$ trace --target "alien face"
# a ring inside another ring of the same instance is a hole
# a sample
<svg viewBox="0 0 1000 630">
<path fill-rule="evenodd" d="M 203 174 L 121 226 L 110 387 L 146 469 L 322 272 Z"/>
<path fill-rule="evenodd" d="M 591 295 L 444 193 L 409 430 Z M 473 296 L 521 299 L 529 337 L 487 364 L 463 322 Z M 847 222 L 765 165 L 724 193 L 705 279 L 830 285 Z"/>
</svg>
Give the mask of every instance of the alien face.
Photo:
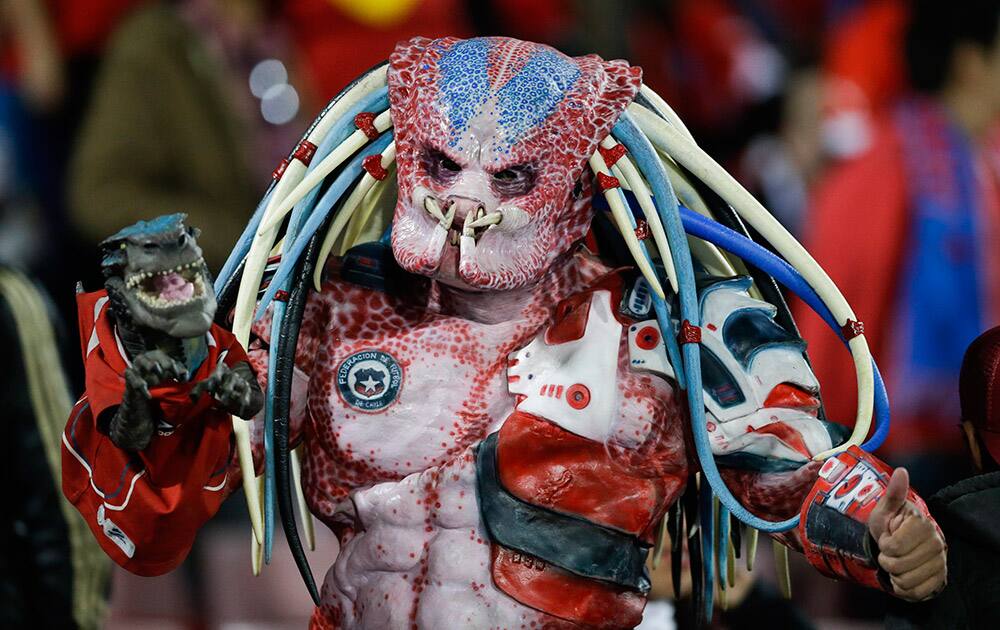
<svg viewBox="0 0 1000 630">
<path fill-rule="evenodd" d="M 570 58 L 547 46 L 503 38 L 485 38 L 466 40 L 417 38 L 399 45 L 390 58 L 389 92 L 396 137 L 399 191 L 393 231 L 393 254 L 404 269 L 462 287 L 483 290 L 506 290 L 536 283 L 556 259 L 586 235 L 590 222 L 590 178 L 583 173 L 586 162 L 640 87 L 640 71 L 620 61 L 605 62 L 595 56 Z"/>
</svg>

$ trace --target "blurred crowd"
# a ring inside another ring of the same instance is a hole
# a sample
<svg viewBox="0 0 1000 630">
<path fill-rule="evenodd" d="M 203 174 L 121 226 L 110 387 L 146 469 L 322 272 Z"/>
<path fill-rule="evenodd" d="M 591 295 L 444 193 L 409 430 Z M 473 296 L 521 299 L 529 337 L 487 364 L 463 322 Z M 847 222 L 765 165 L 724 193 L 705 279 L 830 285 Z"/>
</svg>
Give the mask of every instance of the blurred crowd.
<svg viewBox="0 0 1000 630">
<path fill-rule="evenodd" d="M 567 53 L 626 59 L 644 69 L 644 80 L 677 110 L 701 145 L 748 186 L 826 268 L 859 314 L 888 386 L 894 412 L 892 433 L 882 455 L 893 464 L 909 466 L 915 487 L 927 495 L 967 473 L 960 436 L 957 380 L 963 352 L 976 335 L 1000 321 L 1000 252 L 994 236 L 1000 225 L 1000 1 L 806 0 L 0 0 L 0 263 L 27 271 L 47 289 L 64 321 L 74 322 L 73 287 L 79 279 L 90 290 L 99 285 L 96 243 L 133 220 L 181 210 L 202 230 L 206 261 L 217 271 L 281 159 L 325 101 L 367 68 L 386 58 L 397 41 L 416 35 L 504 35 L 550 44 Z M 820 320 L 796 306 L 830 419 L 850 423 L 854 413 L 854 369 Z M 72 378 L 79 378 L 77 361 L 68 361 Z"/>
</svg>

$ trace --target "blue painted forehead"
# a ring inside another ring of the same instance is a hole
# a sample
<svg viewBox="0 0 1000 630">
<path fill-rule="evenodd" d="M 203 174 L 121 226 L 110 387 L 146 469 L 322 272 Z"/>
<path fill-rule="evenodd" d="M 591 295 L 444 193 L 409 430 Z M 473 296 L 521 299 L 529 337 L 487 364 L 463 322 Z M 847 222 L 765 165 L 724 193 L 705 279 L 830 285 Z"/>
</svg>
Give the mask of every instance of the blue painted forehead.
<svg viewBox="0 0 1000 630">
<path fill-rule="evenodd" d="M 508 148 L 522 138 L 525 133 L 541 124 L 567 96 L 582 74 L 579 67 L 569 58 L 548 47 L 533 43 L 501 38 L 478 38 L 456 42 L 441 52 L 438 64 L 439 104 L 450 122 L 449 145 L 455 146 L 468 129 L 472 120 L 481 114 L 490 114 L 498 121 Z"/>
</svg>

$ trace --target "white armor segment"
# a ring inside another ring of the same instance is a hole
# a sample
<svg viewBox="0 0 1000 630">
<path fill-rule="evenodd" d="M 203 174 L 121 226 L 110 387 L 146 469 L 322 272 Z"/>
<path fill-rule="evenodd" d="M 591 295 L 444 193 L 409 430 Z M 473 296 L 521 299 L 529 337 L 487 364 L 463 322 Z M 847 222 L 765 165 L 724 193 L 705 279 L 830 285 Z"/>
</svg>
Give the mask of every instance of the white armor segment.
<svg viewBox="0 0 1000 630">
<path fill-rule="evenodd" d="M 763 343 L 748 354 L 742 363 L 724 339 L 725 327 L 736 316 L 752 310 L 771 319 L 777 311 L 773 305 L 751 298 L 747 292 L 750 279 L 739 278 L 720 282 L 705 289 L 701 296 L 702 326 L 702 362 L 705 391 L 706 421 L 713 452 L 717 455 L 744 453 L 804 462 L 811 456 L 833 447 L 828 430 L 813 414 L 801 409 L 764 407 L 768 396 L 778 384 L 789 383 L 809 392 L 818 392 L 819 385 L 800 348 L 790 343 Z M 674 371 L 663 348 L 663 336 L 656 319 L 634 323 L 628 330 L 629 362 L 634 370 L 654 373 L 674 379 Z"/>
<path fill-rule="evenodd" d="M 617 392 L 617 359 L 622 326 L 614 317 L 610 292 L 602 290 L 594 292 L 590 303 L 585 332 L 579 339 L 558 344 L 547 344 L 544 331 L 524 348 L 510 355 L 510 364 L 508 369 L 509 391 L 526 397 L 518 404 L 518 409 L 544 418 L 573 433 L 592 440 L 604 442 L 615 417 L 614 408 Z"/>
<path fill-rule="evenodd" d="M 662 333 L 656 320 L 648 320 L 631 325 L 628 332 L 628 341 L 630 365 L 635 371 L 645 371 L 661 375 L 670 379 L 675 379 L 675 374 L 665 350 Z"/>
<path fill-rule="evenodd" d="M 783 408 L 765 408 L 743 417 L 721 423 L 709 411 L 706 415 L 706 422 L 713 453 L 719 455 L 734 453 L 746 453 L 767 457 L 773 457 L 806 463 L 815 454 L 833 447 L 829 433 L 816 417 L 797 409 Z"/>
<path fill-rule="evenodd" d="M 700 306 L 702 317 L 702 345 L 715 356 L 734 379 L 746 400 L 736 405 L 726 404 L 710 395 L 705 397 L 707 409 L 717 418 L 724 422 L 747 415 L 763 407 L 767 397 L 776 386 L 782 383 L 789 383 L 809 392 L 818 392 L 819 384 L 805 358 L 802 349 L 789 344 L 763 345 L 753 352 L 747 368 L 737 359 L 723 338 L 726 324 L 743 311 L 755 311 L 764 313 L 771 319 L 777 311 L 773 305 L 750 297 L 747 291 L 751 282 L 748 277 L 721 282 L 706 288 L 700 297 Z"/>
</svg>

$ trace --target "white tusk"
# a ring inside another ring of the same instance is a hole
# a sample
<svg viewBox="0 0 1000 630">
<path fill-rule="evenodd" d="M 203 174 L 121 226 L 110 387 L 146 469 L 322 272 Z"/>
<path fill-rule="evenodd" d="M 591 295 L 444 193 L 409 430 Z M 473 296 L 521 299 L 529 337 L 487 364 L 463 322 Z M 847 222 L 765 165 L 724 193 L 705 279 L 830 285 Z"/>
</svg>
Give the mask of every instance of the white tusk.
<svg viewBox="0 0 1000 630">
<path fill-rule="evenodd" d="M 436 199 L 430 195 L 427 195 L 424 199 L 424 209 L 442 225 L 447 228 L 445 225 L 445 217 L 437 203 Z"/>
<path fill-rule="evenodd" d="M 757 551 L 759 536 L 759 530 L 748 527 L 747 532 L 746 557 L 746 567 L 748 572 L 753 570 L 755 558 Z"/>
<path fill-rule="evenodd" d="M 495 225 L 501 222 L 503 217 L 502 213 L 498 212 L 493 212 L 484 215 L 470 223 L 469 227 L 474 229 L 491 225 Z"/>
<path fill-rule="evenodd" d="M 642 107 L 633 104 L 628 107 L 643 132 L 653 144 L 659 147 L 690 172 L 708 185 L 789 262 L 815 290 L 840 324 L 859 320 L 847 301 L 828 275 L 794 237 L 748 192 L 726 171 L 679 131 Z M 871 354 L 865 336 L 861 333 L 848 341 L 855 367 L 857 384 L 857 413 L 852 435 L 844 444 L 815 455 L 814 459 L 820 461 L 861 443 L 871 429 L 874 394 L 874 383 Z"/>
<path fill-rule="evenodd" d="M 642 248 L 632 226 L 621 197 L 612 190 L 606 190 L 604 195 L 608 202 L 614 219 L 638 267 L 652 289 L 662 300 L 665 296 L 662 287 L 649 260 Z M 597 173 L 609 174 L 605 161 L 599 152 L 595 152 L 589 160 L 592 170 Z"/>
<path fill-rule="evenodd" d="M 617 163 L 624 179 L 629 182 L 630 188 L 635 195 L 648 223 L 665 269 L 667 277 L 675 294 L 679 293 L 679 287 L 668 241 L 650 192 L 638 171 L 628 156 L 624 154 Z M 601 145 L 608 149 L 616 144 L 610 137 L 602 141 Z"/>
<path fill-rule="evenodd" d="M 465 217 L 464 221 L 463 230 L 463 237 L 474 237 L 474 231 L 472 227 L 472 224 L 474 220 L 475 213 L 471 212 L 468 212 Z M 449 211 L 450 216 L 454 214 L 455 203 L 453 204 Z"/>
<path fill-rule="evenodd" d="M 311 512 L 308 507 L 304 494 L 301 478 L 301 458 L 300 454 L 305 448 L 301 444 L 290 453 L 291 468 L 293 480 L 299 512 L 303 530 L 303 536 L 310 551 L 315 551 L 316 546 L 314 525 Z"/>
</svg>

